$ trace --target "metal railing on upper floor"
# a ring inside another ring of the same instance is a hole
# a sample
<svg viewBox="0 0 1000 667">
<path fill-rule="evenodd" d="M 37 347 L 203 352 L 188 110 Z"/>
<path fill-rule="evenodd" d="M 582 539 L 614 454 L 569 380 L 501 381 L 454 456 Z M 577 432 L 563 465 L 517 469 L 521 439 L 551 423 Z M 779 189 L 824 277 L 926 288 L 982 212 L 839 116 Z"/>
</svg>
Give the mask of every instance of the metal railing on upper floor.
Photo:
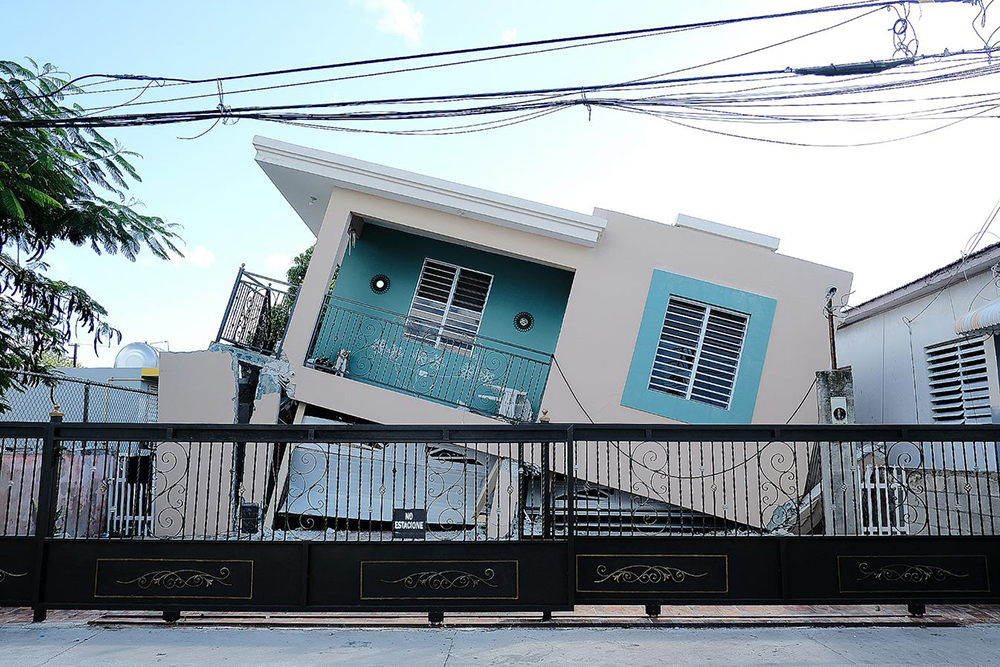
<svg viewBox="0 0 1000 667">
<path fill-rule="evenodd" d="M 317 323 L 307 360 L 308 366 L 478 414 L 513 423 L 533 422 L 537 416 L 552 361 L 552 354 L 481 335 L 470 336 L 451 333 L 429 333 L 430 327 L 408 316 L 330 295 L 327 299 Z"/>
<path fill-rule="evenodd" d="M 298 287 L 284 281 L 248 272 L 241 264 L 215 342 L 268 355 L 277 355 L 280 351 L 284 336 L 294 308 Z"/>
</svg>

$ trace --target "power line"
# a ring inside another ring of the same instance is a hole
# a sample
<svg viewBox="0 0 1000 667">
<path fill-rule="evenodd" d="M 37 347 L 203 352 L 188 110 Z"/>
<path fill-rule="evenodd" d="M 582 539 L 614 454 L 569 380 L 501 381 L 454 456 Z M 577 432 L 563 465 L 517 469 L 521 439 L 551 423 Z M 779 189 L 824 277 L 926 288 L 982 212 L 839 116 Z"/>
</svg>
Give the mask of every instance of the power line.
<svg viewBox="0 0 1000 667">
<path fill-rule="evenodd" d="M 329 78 L 241 89 L 224 92 L 228 96 L 257 92 L 262 92 L 313 85 L 371 78 L 395 74 L 417 72 L 468 64 L 475 64 L 492 61 L 553 52 L 576 48 L 613 43 L 650 36 L 648 34 L 599 41 L 507 54 L 414 67 L 410 67 Z M 217 97 L 217 93 L 213 92 L 163 99 L 129 103 L 98 109 L 102 111 L 123 106 L 136 106 L 168 103 Z M 101 93 L 141 89 L 141 94 L 150 88 L 148 83 L 146 86 L 137 86 L 129 88 L 120 88 L 107 91 L 89 91 L 95 93 Z M 165 84 L 168 85 L 188 85 L 184 83 Z M 86 112 L 94 109 L 85 109 Z"/>
<path fill-rule="evenodd" d="M 992 50 L 931 55 L 845 66 L 824 66 L 830 73 L 851 72 L 844 80 L 851 85 L 816 85 L 816 68 L 790 68 L 738 73 L 628 81 L 610 84 L 462 94 L 230 108 L 220 104 L 216 109 L 168 112 L 0 121 L 0 127 L 119 127 L 204 121 L 233 122 L 241 118 L 318 128 L 320 122 L 421 121 L 438 118 L 501 115 L 507 118 L 445 127 L 383 130 L 329 126 L 328 130 L 411 136 L 435 136 L 470 133 L 511 126 L 577 106 L 604 108 L 648 115 L 688 128 L 724 136 L 783 145 L 834 148 L 880 145 L 929 134 L 974 118 L 987 118 L 1000 106 L 1000 96 L 975 95 L 972 101 L 896 113 L 880 111 L 858 114 L 831 114 L 773 113 L 766 109 L 794 104 L 790 100 L 807 100 L 802 106 L 822 109 L 825 105 L 864 104 L 889 105 L 909 100 L 853 99 L 849 102 L 825 102 L 830 96 L 856 96 L 976 78 L 998 73 L 1000 65 L 989 62 Z M 846 144 L 824 144 L 774 139 L 692 125 L 697 121 L 736 123 L 868 122 L 892 120 L 949 120 L 947 124 L 899 137 Z M 639 97 L 588 97 L 586 93 L 620 91 L 658 91 L 680 87 L 685 91 Z M 394 105 L 425 106 L 434 103 L 449 105 L 474 100 L 493 102 L 477 106 L 440 107 L 411 110 L 378 108 Z M 730 87 L 722 91 L 686 91 L 694 84 Z M 969 100 L 967 95 L 923 97 L 920 101 Z M 760 85 L 732 89 L 732 85 L 761 81 Z M 793 78 L 806 78 L 810 83 L 788 80 Z M 361 107 L 372 107 L 361 111 L 348 110 Z"/>
<path fill-rule="evenodd" d="M 227 96 L 292 88 L 329 83 L 371 78 L 395 74 L 417 72 L 468 64 L 474 64 L 512 58 L 553 52 L 576 48 L 614 43 L 651 36 L 643 34 L 609 39 L 581 44 L 573 44 L 510 54 L 506 54 L 414 67 L 401 68 L 315 80 L 270 85 L 226 91 Z M 634 82 L 675 75 L 680 73 L 727 62 L 758 53 L 839 28 L 881 11 L 882 6 L 834 24 L 760 47 L 729 56 L 663 73 L 632 80 Z M 84 109 L 85 112 L 102 112 L 117 108 L 161 104 L 199 99 L 215 98 L 218 93 L 212 92 L 155 100 L 135 101 L 150 88 L 151 82 L 145 86 L 113 89 L 108 91 L 88 91 L 98 93 L 140 89 L 140 94 L 125 103 L 93 109 Z M 183 85 L 187 84 L 164 84 L 160 85 Z"/>
<path fill-rule="evenodd" d="M 223 110 L 217 109 L 85 117 L 71 116 L 60 118 L 42 118 L 26 120 L 0 120 L 0 126 L 27 128 L 70 126 L 87 127 L 123 126 L 144 124 L 146 120 L 158 125 L 164 122 L 189 122 L 197 120 L 214 119 L 224 115 L 233 116 L 271 112 L 310 109 L 355 107 L 394 104 L 421 104 L 509 98 L 571 93 L 576 94 L 609 90 L 636 88 L 683 82 L 688 83 L 762 75 L 787 73 L 785 69 L 777 69 L 737 74 L 724 74 L 644 81 L 582 86 L 559 87 L 521 90 L 412 97 L 385 98 L 365 100 L 240 107 Z"/>
<path fill-rule="evenodd" d="M 568 390 L 579 407 L 592 425 L 596 423 L 581 402 L 560 366 L 554 354 L 553 355 L 553 361 Z"/>
<path fill-rule="evenodd" d="M 687 128 L 727 137 L 794 147 L 827 148 L 849 148 L 868 147 L 888 144 L 920 137 L 946 129 L 963 122 L 980 116 L 988 111 L 992 111 L 1000 108 L 999 104 L 983 110 L 971 116 L 966 116 L 939 126 L 907 135 L 880 140 L 841 144 L 827 144 L 804 142 L 798 142 L 771 138 L 757 137 L 701 127 L 682 122 L 672 118 L 661 116 L 657 116 L 664 120 Z"/>
<path fill-rule="evenodd" d="M 805 16 L 859 9 L 880 9 L 929 1 L 927 0 L 892 0 L 876 2 L 857 2 L 806 9 L 670 25 L 519 42 L 439 51 L 434 52 L 367 59 L 229 75 L 200 78 L 137 74 L 89 74 L 74 78 L 50 93 L 37 96 L 48 97 L 56 95 L 82 81 L 94 78 L 113 80 L 152 81 L 166 82 L 186 85 L 204 83 L 223 82 L 336 69 L 487 52 L 613 38 L 652 35 L 732 25 L 756 21 Z M 969 0 L 929 0 L 941 3 L 952 2 L 969 2 Z"/>
<path fill-rule="evenodd" d="M 817 379 L 815 376 L 798 405 L 786 421 L 785 424 L 789 424 L 793 420 L 805 403 L 817 383 Z"/>
<path fill-rule="evenodd" d="M 851 121 L 855 118 L 721 112 L 716 107 L 729 104 L 758 104 L 790 99 L 879 92 L 905 87 L 933 84 L 996 73 L 1000 66 L 989 65 L 958 72 L 898 80 L 848 87 L 828 87 L 781 94 L 767 93 L 749 97 L 738 92 L 690 94 L 686 96 L 629 98 L 586 97 L 586 93 L 654 89 L 696 83 L 736 83 L 754 77 L 795 77 L 793 68 L 594 85 L 507 91 L 294 104 L 239 107 L 235 108 L 220 106 L 214 109 L 115 115 L 2 120 L 0 126 L 27 128 L 48 127 L 117 127 L 245 118 L 272 121 L 337 121 L 412 120 L 458 116 L 520 113 L 573 106 L 603 107 L 636 111 L 678 122 L 677 118 L 758 122 Z M 412 111 L 393 109 L 331 113 L 332 109 L 402 105 L 448 104 L 467 101 L 492 101 L 496 103 L 473 107 L 435 108 Z M 985 101 L 929 110 L 935 112 L 985 108 L 956 122 L 979 116 L 996 108 Z M 912 58 L 893 61 L 873 61 L 867 64 L 872 73 L 901 65 L 914 65 Z M 691 126 L 689 127 L 740 138 L 752 137 Z M 870 114 L 858 116 L 856 120 L 880 119 Z M 921 58 L 945 58 L 953 54 L 940 54 Z M 564 99 L 531 99 L 553 95 Z M 567 95 L 580 95 L 580 98 L 567 99 Z M 852 72 L 863 71 L 858 68 L 848 68 Z"/>
<path fill-rule="evenodd" d="M 813 74 L 817 68 L 785 68 L 744 72 L 661 79 L 644 80 L 582 86 L 555 87 L 494 92 L 489 91 L 457 94 L 293 104 L 253 106 L 201 110 L 103 116 L 76 116 L 22 120 L 0 120 L 0 126 L 29 128 L 66 126 L 91 127 L 126 126 L 140 124 L 161 124 L 165 122 L 187 122 L 225 117 L 251 117 L 255 114 L 295 110 L 340 108 L 397 104 L 420 104 L 527 97 L 547 95 L 581 94 L 617 90 L 633 90 L 699 82 L 730 81 L 760 76 Z M 862 72 L 861 65 L 869 68 L 869 74 L 904 65 L 913 65 L 917 60 L 908 58 L 886 61 L 877 61 L 841 67 L 852 73 Z M 600 104 L 600 99 L 583 103 Z M 945 54 L 924 57 L 945 57 Z"/>
</svg>

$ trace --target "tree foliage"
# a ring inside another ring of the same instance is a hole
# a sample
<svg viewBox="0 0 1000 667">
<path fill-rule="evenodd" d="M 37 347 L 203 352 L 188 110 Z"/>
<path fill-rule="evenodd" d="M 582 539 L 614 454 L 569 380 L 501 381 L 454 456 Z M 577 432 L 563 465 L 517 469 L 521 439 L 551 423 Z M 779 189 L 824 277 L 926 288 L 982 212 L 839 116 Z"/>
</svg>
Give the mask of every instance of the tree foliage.
<svg viewBox="0 0 1000 667">
<path fill-rule="evenodd" d="M 168 259 L 171 252 L 178 254 L 176 224 L 136 212 L 137 202 L 127 197 L 128 183 L 140 180 L 130 160 L 138 156 L 88 128 L 24 129 L 0 125 L 0 370 L 0 382 L 0 396 L 30 379 L 15 371 L 45 372 L 47 357 L 63 354 L 72 331 L 83 331 L 93 336 L 94 345 L 122 335 L 106 322 L 107 311 L 81 288 L 49 276 L 44 256 L 58 241 L 91 248 L 95 253 L 120 254 L 133 261 L 143 247 L 159 258 Z M 65 106 L 66 96 L 78 91 L 51 65 L 25 67 L 17 63 L 0 60 L 0 121 L 78 116 L 84 113 L 80 105 Z M 0 398 L 0 412 L 9 408 Z"/>
<path fill-rule="evenodd" d="M 299 290 L 304 280 L 306 272 L 312 257 L 314 246 L 310 247 L 299 254 L 293 259 L 291 267 L 286 271 L 286 279 L 289 284 L 287 296 L 274 306 L 270 313 L 270 327 L 268 334 L 271 339 L 267 344 L 272 350 L 284 335 L 291 316 L 292 306 L 297 298 Z"/>
<path fill-rule="evenodd" d="M 311 246 L 299 254 L 293 259 L 291 267 L 287 270 L 286 277 L 289 284 L 295 287 L 297 293 L 297 288 L 301 286 L 304 280 L 313 252 L 315 246 Z"/>
</svg>

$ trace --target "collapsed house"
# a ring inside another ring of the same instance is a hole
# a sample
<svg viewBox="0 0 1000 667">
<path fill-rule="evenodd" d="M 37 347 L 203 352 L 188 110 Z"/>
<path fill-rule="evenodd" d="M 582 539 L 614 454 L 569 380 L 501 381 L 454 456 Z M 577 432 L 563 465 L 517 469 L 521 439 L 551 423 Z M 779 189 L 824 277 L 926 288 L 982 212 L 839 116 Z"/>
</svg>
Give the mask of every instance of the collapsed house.
<svg viewBox="0 0 1000 667">
<path fill-rule="evenodd" d="M 670 225 L 601 209 L 585 214 L 257 136 L 254 142 L 260 167 L 317 239 L 304 282 L 297 286 L 240 269 L 215 342 L 204 352 L 161 354 L 159 420 L 164 423 L 427 424 L 474 426 L 552 422 L 726 424 L 816 422 L 811 410 L 795 413 L 816 369 L 827 367 L 828 330 L 820 305 L 830 285 L 849 294 L 850 273 L 780 254 L 776 238 L 684 215 Z M 584 454 L 571 470 L 552 468 L 549 489 L 542 489 L 542 451 L 416 443 L 386 445 L 231 443 L 220 461 L 203 463 L 179 442 L 158 447 L 154 463 L 169 487 L 171 465 L 183 460 L 186 474 L 202 465 L 245 528 L 326 528 L 384 530 L 398 507 L 423 507 L 429 524 L 449 531 L 486 530 L 498 535 L 531 534 L 533 511 L 547 492 L 558 509 L 560 487 L 575 494 L 581 525 L 619 522 L 621 530 L 763 530 L 779 522 L 777 498 L 765 508 L 759 497 L 762 480 L 776 479 L 783 499 L 795 503 L 806 487 L 806 443 L 767 443 L 765 448 L 788 447 L 788 455 L 748 451 L 746 442 L 715 447 L 708 463 L 690 448 L 660 444 L 655 452 L 635 443 L 620 447 L 615 460 Z M 194 534 L 212 534 L 219 519 L 209 516 L 176 522 Z M 182 497 L 174 501 L 178 517 L 198 512 Z"/>
</svg>

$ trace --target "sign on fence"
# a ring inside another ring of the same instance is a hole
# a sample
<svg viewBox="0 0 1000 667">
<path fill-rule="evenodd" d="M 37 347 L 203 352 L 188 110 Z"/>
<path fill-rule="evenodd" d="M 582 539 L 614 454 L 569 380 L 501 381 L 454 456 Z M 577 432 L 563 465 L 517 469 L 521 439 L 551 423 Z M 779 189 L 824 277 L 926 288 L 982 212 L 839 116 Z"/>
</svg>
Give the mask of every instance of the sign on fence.
<svg viewBox="0 0 1000 667">
<path fill-rule="evenodd" d="M 426 533 L 426 518 L 427 514 L 426 509 L 397 509 L 393 508 L 393 539 L 403 538 L 408 539 L 425 539 Z"/>
</svg>

